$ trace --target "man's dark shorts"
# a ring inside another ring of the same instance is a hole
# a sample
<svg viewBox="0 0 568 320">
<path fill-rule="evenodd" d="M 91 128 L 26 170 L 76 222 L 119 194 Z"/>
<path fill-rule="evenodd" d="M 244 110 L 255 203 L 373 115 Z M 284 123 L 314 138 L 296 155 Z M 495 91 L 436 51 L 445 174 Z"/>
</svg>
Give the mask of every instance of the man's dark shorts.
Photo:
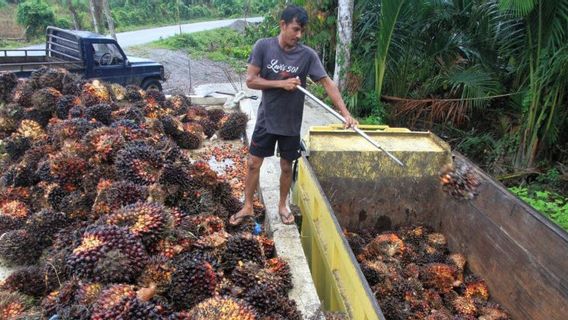
<svg viewBox="0 0 568 320">
<path fill-rule="evenodd" d="M 276 143 L 278 141 L 278 152 L 281 158 L 291 161 L 297 160 L 300 156 L 300 136 L 287 136 L 272 134 L 268 133 L 265 128 L 256 126 L 252 136 L 249 152 L 255 156 L 263 158 L 273 156 Z"/>
</svg>

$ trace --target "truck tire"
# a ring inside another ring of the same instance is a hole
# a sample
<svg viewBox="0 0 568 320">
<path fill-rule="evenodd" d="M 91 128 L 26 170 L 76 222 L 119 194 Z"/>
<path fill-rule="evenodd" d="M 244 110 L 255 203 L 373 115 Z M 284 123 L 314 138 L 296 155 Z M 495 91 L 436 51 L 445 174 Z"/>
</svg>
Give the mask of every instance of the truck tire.
<svg viewBox="0 0 568 320">
<path fill-rule="evenodd" d="M 153 79 L 147 79 L 143 81 L 141 87 L 144 90 L 153 89 L 157 90 L 161 92 L 162 90 L 162 86 L 159 80 Z"/>
</svg>

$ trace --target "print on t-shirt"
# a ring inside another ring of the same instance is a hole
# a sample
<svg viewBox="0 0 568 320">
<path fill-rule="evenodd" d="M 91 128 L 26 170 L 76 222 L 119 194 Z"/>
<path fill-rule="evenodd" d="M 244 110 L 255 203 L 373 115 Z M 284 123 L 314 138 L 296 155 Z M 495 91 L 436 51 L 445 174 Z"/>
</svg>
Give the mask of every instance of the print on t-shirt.
<svg viewBox="0 0 568 320">
<path fill-rule="evenodd" d="M 275 73 L 279 74 L 280 78 L 280 79 L 284 80 L 290 78 L 295 77 L 299 69 L 299 66 L 295 66 L 287 65 L 283 63 L 279 63 L 279 59 L 272 59 L 270 63 L 266 66 L 268 68 L 267 69 L 271 70 Z"/>
</svg>

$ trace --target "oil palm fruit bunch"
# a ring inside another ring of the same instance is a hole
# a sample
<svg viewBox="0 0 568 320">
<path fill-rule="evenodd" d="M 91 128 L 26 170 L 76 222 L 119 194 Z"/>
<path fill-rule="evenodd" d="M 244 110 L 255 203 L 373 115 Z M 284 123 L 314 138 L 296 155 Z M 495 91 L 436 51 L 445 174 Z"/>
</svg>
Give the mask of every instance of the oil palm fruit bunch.
<svg viewBox="0 0 568 320">
<path fill-rule="evenodd" d="M 126 227 L 129 232 L 139 237 L 147 248 L 151 248 L 156 242 L 164 236 L 166 232 L 172 227 L 173 223 L 171 215 L 168 209 L 158 203 L 144 202 L 138 202 L 123 207 L 111 213 L 101 217 L 101 222 L 105 224 Z"/>
<path fill-rule="evenodd" d="M 230 237 L 227 242 L 226 249 L 223 255 L 223 261 L 225 270 L 230 271 L 236 267 L 239 262 L 244 262 L 249 261 L 264 265 L 265 260 L 262 246 L 256 237 L 249 233 L 241 233 Z"/>
<path fill-rule="evenodd" d="M 0 102 L 2 102 L 7 103 L 10 98 L 12 92 L 16 86 L 18 82 L 17 78 L 15 74 L 11 72 L 0 72 Z"/>
<path fill-rule="evenodd" d="M 243 136 L 246 130 L 246 126 L 248 121 L 248 117 L 245 113 L 238 111 L 232 113 L 228 116 L 227 120 L 223 122 L 220 126 L 219 132 L 219 136 L 223 139 L 228 140 L 237 139 Z"/>
<path fill-rule="evenodd" d="M 210 263 L 203 259 L 189 255 L 183 255 L 176 258 L 174 265 L 175 270 L 172 275 L 172 280 L 170 285 L 167 290 L 166 294 L 171 301 L 174 308 L 180 311 L 189 306 L 192 306 L 206 299 L 214 296 L 217 283 L 217 275 Z"/>
<path fill-rule="evenodd" d="M 214 297 L 203 301 L 194 307 L 185 314 L 185 316 L 179 315 L 174 315 L 171 319 L 185 319 L 202 320 L 213 319 L 236 320 L 250 320 L 259 319 L 256 313 L 245 301 L 229 297 Z"/>
<path fill-rule="evenodd" d="M 70 268 L 76 276 L 83 278 L 105 283 L 126 281 L 125 282 L 134 281 L 143 269 L 147 259 L 147 254 L 139 238 L 131 233 L 125 228 L 114 226 L 103 225 L 105 226 L 94 226 L 88 229 L 83 235 L 80 245 L 73 249 L 72 254 L 67 258 L 67 262 Z"/>
<path fill-rule="evenodd" d="M 133 142 L 128 144 L 122 149 L 118 153 L 115 160 L 115 165 L 117 173 L 121 178 L 137 183 L 145 185 L 149 185 L 158 181 L 162 167 L 164 166 L 163 160 L 160 153 L 149 144 L 141 142 Z"/>
<path fill-rule="evenodd" d="M 114 181 L 107 180 L 106 182 L 101 181 L 97 189 L 97 195 L 92 210 L 95 217 L 108 214 L 124 206 L 135 203 L 139 201 L 145 201 L 148 196 L 148 191 L 146 186 L 141 185 L 128 181 L 123 180 L 119 181 Z"/>
</svg>

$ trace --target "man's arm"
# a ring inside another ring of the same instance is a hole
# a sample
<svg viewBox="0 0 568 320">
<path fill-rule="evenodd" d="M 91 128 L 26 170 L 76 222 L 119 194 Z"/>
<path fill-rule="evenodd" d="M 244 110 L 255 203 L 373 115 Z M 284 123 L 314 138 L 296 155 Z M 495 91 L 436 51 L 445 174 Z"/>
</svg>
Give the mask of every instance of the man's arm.
<svg viewBox="0 0 568 320">
<path fill-rule="evenodd" d="M 260 90 L 276 88 L 284 89 L 290 91 L 296 90 L 296 85 L 300 85 L 301 83 L 299 79 L 295 78 L 291 78 L 284 80 L 269 80 L 265 79 L 260 76 L 260 67 L 256 66 L 252 64 L 248 64 L 247 71 L 246 83 L 249 88 L 254 89 Z"/>
<path fill-rule="evenodd" d="M 346 121 L 346 128 L 357 126 L 359 124 L 357 120 L 352 117 L 350 113 L 347 109 L 339 91 L 339 90 L 333 81 L 327 76 L 319 80 L 319 83 L 323 85 L 328 95 L 331 99 L 334 105 L 345 119 Z"/>
</svg>

